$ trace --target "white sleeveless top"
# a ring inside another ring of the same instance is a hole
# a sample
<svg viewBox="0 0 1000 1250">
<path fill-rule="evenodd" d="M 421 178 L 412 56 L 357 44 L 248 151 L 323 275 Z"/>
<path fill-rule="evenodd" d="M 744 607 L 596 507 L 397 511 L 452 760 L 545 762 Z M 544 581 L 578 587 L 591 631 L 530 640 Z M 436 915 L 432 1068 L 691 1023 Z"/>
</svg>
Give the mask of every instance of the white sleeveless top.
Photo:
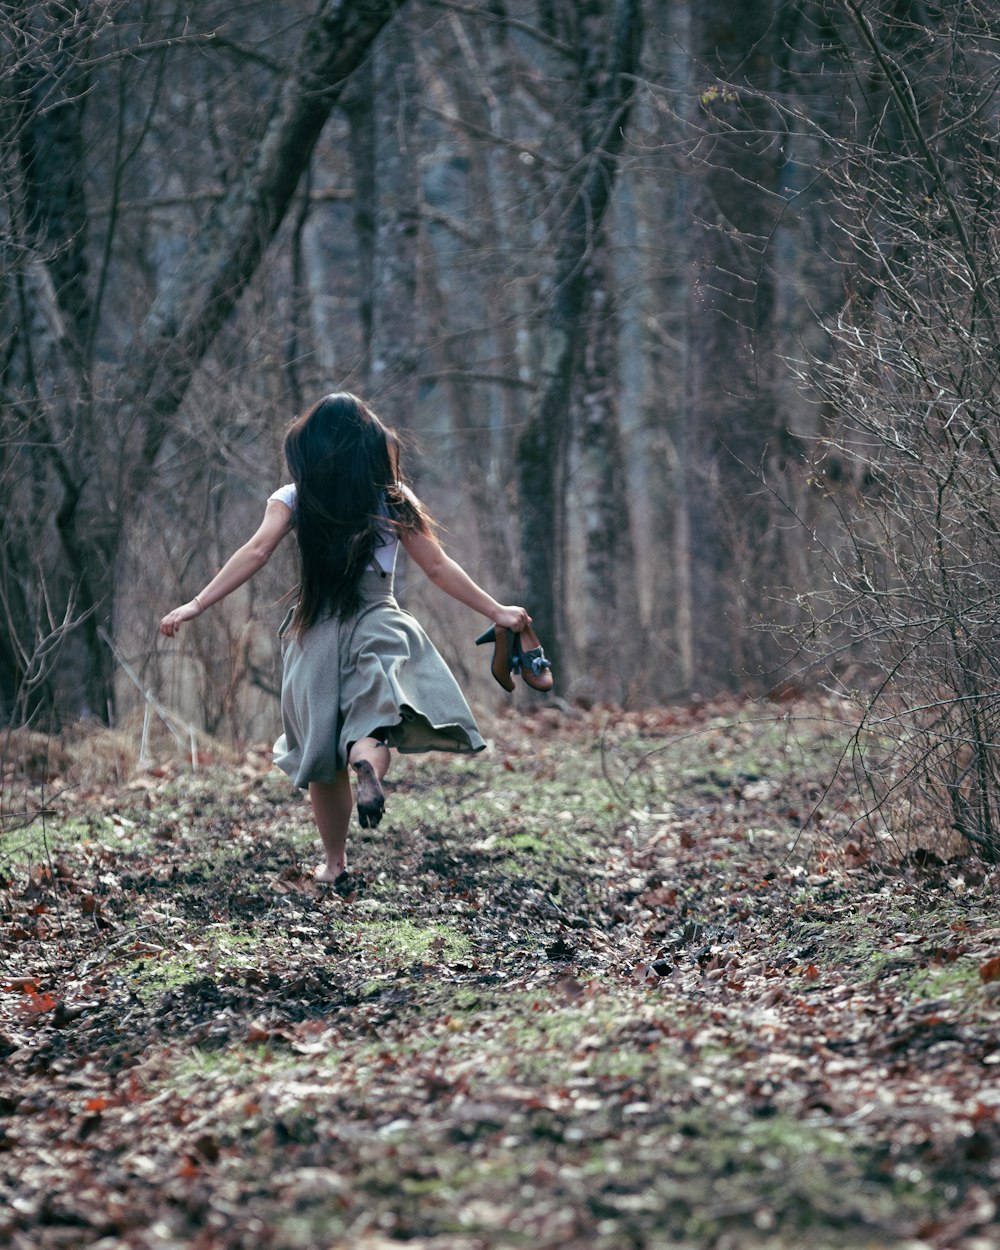
<svg viewBox="0 0 1000 1250">
<path fill-rule="evenodd" d="M 380 542 L 374 553 L 375 562 L 384 573 L 393 573 L 399 546 L 398 536 L 392 528 L 379 529 Z M 289 483 L 280 487 L 269 496 L 269 500 L 276 500 L 284 504 L 294 512 L 295 508 L 297 491 L 294 483 Z"/>
</svg>

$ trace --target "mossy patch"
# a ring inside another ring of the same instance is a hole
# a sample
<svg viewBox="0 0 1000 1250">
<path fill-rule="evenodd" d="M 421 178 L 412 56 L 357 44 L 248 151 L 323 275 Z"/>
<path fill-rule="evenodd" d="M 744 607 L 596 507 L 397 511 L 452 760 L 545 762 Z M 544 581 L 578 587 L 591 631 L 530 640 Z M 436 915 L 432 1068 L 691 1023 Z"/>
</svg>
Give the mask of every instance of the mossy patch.
<svg viewBox="0 0 1000 1250">
<path fill-rule="evenodd" d="M 245 973 L 257 971 L 268 963 L 270 956 L 282 966 L 288 959 L 288 942 L 272 935 L 267 936 L 219 924 L 205 927 L 198 935 L 184 930 L 181 947 L 152 949 L 141 958 L 123 962 L 121 974 L 139 1000 L 148 1005 L 157 1002 L 163 994 L 206 980 L 219 982 L 237 980 Z M 168 933 L 177 930 L 177 919 L 165 914 L 161 921 Z"/>
<path fill-rule="evenodd" d="M 432 960 L 436 963 L 446 964 L 458 961 L 468 955 L 471 945 L 469 938 L 459 930 L 442 923 L 423 925 L 407 919 L 398 919 L 359 924 L 344 922 L 345 944 L 355 955 L 361 949 L 374 958 L 403 967 Z"/>
<path fill-rule="evenodd" d="M 905 979 L 905 986 L 914 997 L 927 1000 L 948 999 L 979 1001 L 982 996 L 983 982 L 977 966 L 967 960 L 957 960 L 954 962 L 930 966 L 915 971 Z"/>
</svg>

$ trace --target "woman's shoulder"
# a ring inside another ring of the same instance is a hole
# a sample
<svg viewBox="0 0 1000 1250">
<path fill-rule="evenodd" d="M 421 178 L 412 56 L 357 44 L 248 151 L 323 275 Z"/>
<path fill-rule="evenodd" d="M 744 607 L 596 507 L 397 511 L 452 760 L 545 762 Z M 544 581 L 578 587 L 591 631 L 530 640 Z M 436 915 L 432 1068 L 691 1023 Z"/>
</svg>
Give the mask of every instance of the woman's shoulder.
<svg viewBox="0 0 1000 1250">
<path fill-rule="evenodd" d="M 276 500 L 284 504 L 291 509 L 294 509 L 296 498 L 296 487 L 294 483 L 289 483 L 280 487 L 269 496 L 268 500 Z"/>
</svg>

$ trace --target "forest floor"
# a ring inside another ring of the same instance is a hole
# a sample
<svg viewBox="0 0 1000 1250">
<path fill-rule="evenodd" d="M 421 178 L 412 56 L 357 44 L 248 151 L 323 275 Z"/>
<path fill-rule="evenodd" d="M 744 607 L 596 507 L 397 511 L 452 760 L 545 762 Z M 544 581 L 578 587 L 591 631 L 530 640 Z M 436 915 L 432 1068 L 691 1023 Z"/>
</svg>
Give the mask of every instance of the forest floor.
<svg viewBox="0 0 1000 1250">
<path fill-rule="evenodd" d="M 310 1250 L 318 1248 L 689 1250 L 995 1250 L 1000 1244 L 1000 871 L 876 836 L 847 785 L 826 786 L 850 733 L 831 702 L 569 715 L 550 709 L 497 722 L 495 752 L 472 761 L 416 756 L 397 762 L 381 828 L 354 832 L 351 887 L 340 893 L 311 879 L 318 851 L 305 804 L 260 752 L 234 763 L 148 768 L 117 787 L 52 780 L 11 802 L 0 848 L 0 1245 L 27 1250 L 85 1246 L 109 1250 Z"/>
</svg>

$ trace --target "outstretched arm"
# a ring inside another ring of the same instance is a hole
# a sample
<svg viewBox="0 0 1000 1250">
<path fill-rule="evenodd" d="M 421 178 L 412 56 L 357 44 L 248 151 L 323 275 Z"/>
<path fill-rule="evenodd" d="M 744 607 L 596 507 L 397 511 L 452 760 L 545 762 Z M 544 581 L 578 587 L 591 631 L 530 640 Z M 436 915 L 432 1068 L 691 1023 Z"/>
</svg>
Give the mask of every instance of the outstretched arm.
<svg viewBox="0 0 1000 1250">
<path fill-rule="evenodd" d="M 219 601 L 248 580 L 269 560 L 273 552 L 292 526 L 292 511 L 287 505 L 277 500 L 269 500 L 262 523 L 253 536 L 235 552 L 207 585 L 189 602 L 174 609 L 162 618 L 159 631 L 169 638 L 174 636 L 180 624 L 196 617 L 213 604 Z"/>
<path fill-rule="evenodd" d="M 457 601 L 484 615 L 500 626 L 519 632 L 529 624 L 531 619 L 524 607 L 502 605 L 474 582 L 459 564 L 445 553 L 433 535 L 421 533 L 403 534 L 401 541 L 409 556 L 435 585 Z"/>
</svg>

